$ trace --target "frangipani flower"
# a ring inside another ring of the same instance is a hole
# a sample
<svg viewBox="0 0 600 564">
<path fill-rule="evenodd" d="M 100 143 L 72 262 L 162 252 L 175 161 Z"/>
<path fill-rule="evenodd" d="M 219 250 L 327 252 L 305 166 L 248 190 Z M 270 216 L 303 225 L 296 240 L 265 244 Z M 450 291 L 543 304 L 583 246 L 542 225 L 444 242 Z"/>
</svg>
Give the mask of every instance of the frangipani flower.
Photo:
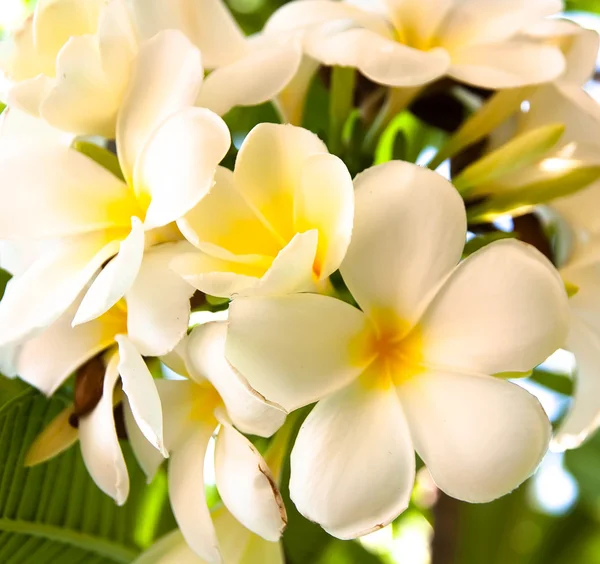
<svg viewBox="0 0 600 564">
<path fill-rule="evenodd" d="M 163 29 L 180 29 L 201 51 L 205 67 L 211 71 L 206 78 L 196 102 L 197 106 L 208 108 L 222 116 L 235 106 L 251 106 L 261 104 L 274 98 L 292 79 L 298 70 L 302 56 L 302 46 L 296 38 L 287 34 L 258 35 L 246 38 L 222 0 L 175 0 L 167 2 L 163 0 L 133 0 L 135 19 L 142 37 L 149 38 Z"/>
<path fill-rule="evenodd" d="M 338 538 L 353 538 L 385 526 L 407 507 L 414 481 L 414 448 L 424 461 L 438 486 L 450 495 L 469 502 L 487 502 L 513 490 L 534 471 L 546 451 L 551 432 L 548 420 L 537 400 L 522 388 L 504 379 L 506 374 L 528 371 L 564 343 L 570 317 L 563 283 L 549 262 L 532 247 L 513 241 L 503 241 L 487 246 L 458 265 L 467 232 L 464 207 L 455 189 L 437 174 L 406 163 L 392 162 L 367 170 L 356 178 L 356 214 L 352 241 L 340 271 L 362 311 L 332 297 L 311 294 L 236 298 L 230 308 L 226 357 L 256 391 L 289 411 L 320 400 L 301 428 L 292 452 L 290 494 L 300 512 Z"/>
<path fill-rule="evenodd" d="M 24 151 L 22 143 L 6 147 L 0 158 L 3 181 L 0 194 L 6 204 L 0 211 L 0 238 L 16 242 L 52 240 L 50 248 L 11 284 L 11 291 L 0 304 L 0 346 L 22 341 L 54 322 L 71 304 L 101 267 L 105 265 L 89 289 L 75 317 L 75 324 L 91 320 L 107 311 L 128 291 L 139 270 L 145 249 L 158 242 L 182 239 L 181 235 L 172 223 L 192 209 L 211 187 L 216 166 L 228 151 L 230 136 L 225 123 L 209 110 L 193 107 L 203 76 L 200 53 L 180 31 L 165 31 L 145 43 L 135 61 L 130 87 L 120 114 L 117 135 L 117 151 L 125 181 L 82 154 L 68 147 L 32 140 Z"/>
<path fill-rule="evenodd" d="M 168 268 L 169 262 L 189 243 L 179 242 L 155 247 L 146 254 L 134 283 L 122 300 L 101 317 L 72 328 L 71 323 L 77 304 L 40 335 L 24 343 L 17 354 L 16 370 L 21 378 L 51 396 L 73 372 L 81 372 L 81 381 L 75 384 L 75 402 L 39 440 L 29 461 L 40 462 L 58 453 L 79 437 L 84 460 L 91 475 L 101 489 L 121 504 L 126 500 L 129 486 L 127 471 L 116 433 L 113 417 L 113 392 L 120 376 L 127 407 L 131 415 L 131 425 L 135 425 L 160 456 L 167 456 L 163 438 L 163 420 L 160 401 L 153 378 L 142 357 L 158 357 L 169 354 L 186 335 L 190 313 L 190 297 L 195 290 Z M 72 428 L 69 418 L 73 413 L 77 416 L 78 432 Z M 48 438 L 57 435 L 65 439 L 56 443 Z"/>
<path fill-rule="evenodd" d="M 186 380 L 156 380 L 163 408 L 165 431 L 165 443 L 170 453 L 168 472 L 171 505 L 182 534 L 190 548 L 206 562 L 221 562 L 220 541 L 222 546 L 224 562 L 237 562 L 224 558 L 232 550 L 244 551 L 244 535 L 236 538 L 236 545 L 228 535 L 236 531 L 226 531 L 227 535 L 218 537 L 216 531 L 222 527 L 219 515 L 213 521 L 206 503 L 203 475 L 205 455 L 209 441 L 219 425 L 215 446 L 215 468 L 216 484 L 221 498 L 228 512 L 247 529 L 273 543 L 279 540 L 286 523 L 286 513 L 274 479 L 264 460 L 253 445 L 237 430 L 261 436 L 270 436 L 284 423 L 285 413 L 280 409 L 267 403 L 250 389 L 226 361 L 224 355 L 226 322 L 199 325 L 166 361 L 178 372 L 190 377 Z M 162 460 L 153 448 L 149 450 L 146 440 L 131 422 L 131 415 L 126 410 L 126 424 L 133 449 L 143 469 L 151 480 Z M 267 552 L 277 552 L 281 549 L 276 544 Z M 233 520 L 226 513 L 223 518 Z"/>
<path fill-rule="evenodd" d="M 210 295 L 226 297 L 241 293 L 285 293 L 314 287 L 339 268 L 350 240 L 353 219 L 354 199 L 351 176 L 341 159 L 328 153 L 326 146 L 316 135 L 302 128 L 265 123 L 257 126 L 250 132 L 239 151 L 234 173 L 219 166 L 211 192 L 178 222 L 181 232 L 201 251 L 178 258 L 171 266 L 192 285 Z"/>
<path fill-rule="evenodd" d="M 36 5 L 34 13 L 4 46 L 5 52 L 4 70 L 13 83 L 9 91 L 9 104 L 43 118 L 58 128 L 78 134 L 95 134 L 113 137 L 120 107 L 128 85 L 132 62 L 138 50 L 137 35 L 124 0 L 40 0 Z"/>
<path fill-rule="evenodd" d="M 571 310 L 570 331 L 564 347 L 574 354 L 577 366 L 573 398 L 573 402 L 554 439 L 554 443 L 561 448 L 576 448 L 600 426 L 600 241 L 597 234 L 591 240 L 576 248 L 575 253 L 560 270 L 562 276 L 566 283 L 574 287 L 576 293 L 568 299 Z"/>
<path fill-rule="evenodd" d="M 565 66 L 564 56 L 557 47 L 543 45 L 521 35 L 521 31 L 562 9 L 560 0 L 513 0 L 502 2 L 491 0 L 401 0 L 336 2 L 331 0 L 300 0 L 286 4 L 275 12 L 265 27 L 267 33 L 301 31 L 304 35 L 305 53 L 325 65 L 354 67 L 374 82 L 392 87 L 418 87 L 446 75 L 466 83 L 485 88 L 500 89 L 547 82 L 563 73 Z"/>
<path fill-rule="evenodd" d="M 114 138 L 131 78 L 134 61 L 145 41 L 168 29 L 179 30 L 201 51 L 207 68 L 215 69 L 196 93 L 195 105 L 209 108 L 222 115 L 234 106 L 260 104 L 274 97 L 294 76 L 302 55 L 301 45 L 291 37 L 272 37 L 249 41 L 244 36 L 234 20 L 220 0 L 180 0 L 166 3 L 162 0 L 135 1 L 131 9 L 124 0 L 43 0 L 38 3 L 34 15 L 12 39 L 4 70 L 14 83 L 9 92 L 9 103 L 44 119 L 56 127 L 74 133 Z M 169 78 L 164 76 L 164 83 L 169 84 Z"/>
</svg>

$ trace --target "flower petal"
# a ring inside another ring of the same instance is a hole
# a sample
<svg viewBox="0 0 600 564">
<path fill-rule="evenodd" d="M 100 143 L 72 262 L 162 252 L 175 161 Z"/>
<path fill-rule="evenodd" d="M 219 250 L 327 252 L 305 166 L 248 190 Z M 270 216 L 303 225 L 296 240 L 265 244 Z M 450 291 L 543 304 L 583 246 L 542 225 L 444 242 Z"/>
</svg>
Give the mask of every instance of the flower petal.
<svg viewBox="0 0 600 564">
<path fill-rule="evenodd" d="M 272 435 L 281 427 L 285 420 L 286 413 L 276 406 L 268 403 L 251 388 L 245 380 L 227 361 L 225 357 L 225 346 L 227 331 L 227 322 L 212 322 L 197 326 L 191 333 L 186 342 L 187 361 L 188 369 L 192 378 L 196 379 L 200 376 L 209 380 L 217 390 L 223 401 L 229 417 L 235 426 L 245 433 L 267 437 Z"/>
<path fill-rule="evenodd" d="M 134 174 L 134 184 L 137 190 L 147 193 L 150 198 L 150 202 L 145 221 L 146 229 L 164 226 L 182 217 L 188 212 L 206 195 L 213 184 L 214 175 L 218 164 L 225 156 L 230 146 L 230 133 L 224 121 L 211 111 L 201 108 L 186 108 L 174 114 L 158 127 L 150 137 L 139 157 Z"/>
<path fill-rule="evenodd" d="M 141 431 L 133 415 L 129 401 L 125 398 L 122 402 L 125 426 L 128 439 L 137 462 L 143 471 L 147 478 L 147 483 L 151 483 L 165 459 L 161 453 L 149 442 Z"/>
<path fill-rule="evenodd" d="M 138 55 L 133 65 L 129 89 L 123 101 L 117 123 L 117 144 L 120 163 L 126 179 L 131 181 L 135 164 L 139 154 L 150 136 L 160 123 L 179 110 L 193 105 L 197 97 L 203 78 L 203 70 L 200 53 L 181 32 L 174 30 L 167 30 L 156 35 L 141 45 Z"/>
<path fill-rule="evenodd" d="M 450 66 L 450 57 L 446 51 L 438 48 L 427 51 L 418 50 L 369 30 L 353 28 L 336 34 L 312 34 L 307 43 L 307 54 L 327 65 L 347 66 L 355 67 L 368 78 L 377 83 L 393 87 L 411 87 L 423 85 L 443 76 Z"/>
<path fill-rule="evenodd" d="M 545 413 L 536 398 L 517 385 L 502 379 L 481 375 L 468 375 L 446 372 L 428 372 L 420 374 L 398 387 L 398 395 L 404 407 L 417 453 L 421 456 L 438 486 L 449 495 L 465 501 L 480 503 L 488 502 L 512 491 L 533 473 L 546 452 L 551 434 L 551 426 Z"/>
<path fill-rule="evenodd" d="M 294 236 L 293 219 L 294 197 L 301 179 L 301 172 L 307 158 L 315 154 L 328 153 L 326 146 L 316 135 L 304 129 L 288 125 L 261 123 L 252 129 L 244 141 L 237 157 L 234 175 L 235 187 L 259 216 L 266 226 L 280 242 L 280 249 Z"/>
<path fill-rule="evenodd" d="M 189 435 L 187 439 L 175 450 L 171 454 L 168 473 L 171 505 L 179 527 L 188 544 L 196 554 L 209 562 L 221 562 L 217 538 L 209 510 L 207 506 L 204 488 L 204 461 L 207 445 L 212 435 L 213 429 L 205 426 L 198 426 L 195 432 Z"/>
<path fill-rule="evenodd" d="M 108 363 L 103 385 L 103 394 L 98 404 L 90 414 L 79 419 L 79 435 L 82 455 L 86 468 L 100 489 L 115 500 L 118 505 L 124 505 L 129 492 L 129 479 L 125 462 L 119 443 L 113 415 L 113 389 L 119 377 L 118 365 L 119 359 L 115 354 Z"/>
<path fill-rule="evenodd" d="M 361 311 L 341 301 L 320 295 L 298 294 L 289 296 L 240 298 L 233 301 L 229 311 L 229 325 L 226 346 L 226 358 L 247 379 L 250 385 L 268 400 L 274 402 L 289 411 L 311 403 L 341 388 L 358 376 L 364 367 L 353 356 L 353 344 L 369 322 Z"/>
<path fill-rule="evenodd" d="M 288 41 L 284 43 L 263 41 L 263 45 L 253 49 L 245 56 L 232 64 L 218 68 L 207 77 L 200 92 L 196 105 L 208 108 L 222 116 L 235 106 L 252 106 L 261 104 L 275 97 L 291 81 L 299 67 L 302 56 L 302 50 L 299 44 L 293 41 Z"/>
<path fill-rule="evenodd" d="M 135 564 L 206 564 L 203 560 L 190 549 L 179 529 L 175 529 L 162 537 L 155 542 L 135 560 Z"/>
<path fill-rule="evenodd" d="M 576 448 L 592 433 L 600 426 L 600 375 L 598 371 L 598 367 L 600 356 L 600 335 L 575 313 L 571 322 L 570 332 L 565 346 L 576 356 L 577 368 L 573 401 L 553 440 L 558 447 L 566 449 Z"/>
<path fill-rule="evenodd" d="M 224 415 L 219 418 L 221 425 L 216 441 L 215 452 L 215 472 L 217 488 L 226 507 L 242 525 L 267 540 L 274 542 L 280 538 L 287 523 L 286 511 L 279 491 L 268 466 L 258 451 L 251 442 L 234 428 Z"/>
<path fill-rule="evenodd" d="M 469 257 L 453 272 L 427 309 L 419 325 L 425 362 L 459 370 L 493 374 L 503 372 L 526 372 L 544 360 L 565 342 L 570 316 L 564 285 L 551 263 L 532 247 L 520 242 L 505 240 L 491 244 Z"/>
<path fill-rule="evenodd" d="M 142 36 L 146 38 L 152 37 L 164 29 L 175 29 L 183 31 L 194 45 L 200 49 L 205 63 L 208 68 L 214 68 L 229 64 L 238 59 L 246 52 L 246 41 L 244 35 L 235 19 L 221 0 L 204 0 L 200 3 L 196 0 L 176 0 L 166 3 L 162 0 L 133 0 L 136 16 L 136 20 L 141 30 Z"/>
<path fill-rule="evenodd" d="M 81 237 L 74 241 L 61 242 L 47 254 L 39 259 L 20 276 L 13 279 L 0 304 L 0 345 L 17 342 L 35 335 L 52 324 L 68 309 L 103 263 L 118 251 L 118 242 L 110 240 L 106 233 L 93 233 Z"/>
<path fill-rule="evenodd" d="M 104 314 L 121 299 L 134 282 L 141 266 L 144 253 L 145 239 L 143 225 L 137 217 L 133 217 L 131 231 L 127 237 L 120 242 L 119 251 L 102 269 L 87 291 L 73 320 L 73 326 L 88 322 Z"/>
<path fill-rule="evenodd" d="M 125 317 L 111 311 L 101 318 L 80 326 L 72 327 L 71 322 L 77 305 L 67 310 L 62 316 L 40 335 L 26 341 L 22 346 L 18 357 L 17 368 L 19 377 L 47 395 L 52 395 L 64 382 L 68 377 L 86 362 L 113 344 L 117 334 L 125 330 Z"/>
<path fill-rule="evenodd" d="M 394 161 L 368 169 L 355 179 L 355 205 L 356 209 L 352 239 L 345 259 L 340 269 L 345 282 L 362 309 L 369 315 L 375 316 L 384 309 L 392 309 L 401 321 L 410 325 L 414 324 L 434 292 L 460 259 L 466 235 L 466 217 L 462 200 L 454 188 L 438 174 L 408 163 Z"/>
<path fill-rule="evenodd" d="M 146 253 L 136 280 L 126 294 L 128 336 L 142 355 L 159 357 L 171 352 L 186 334 L 190 315 L 190 299 L 195 289 L 169 268 L 171 260 L 192 247 L 186 242 L 165 244 L 152 249 Z"/>
<path fill-rule="evenodd" d="M 564 56 L 559 48 L 542 45 L 536 45 L 525 41 L 521 42 L 515 40 L 510 42 L 494 44 L 479 44 L 463 48 L 453 54 L 449 75 L 458 80 L 476 86 L 495 90 L 499 89 L 512 88 L 548 82 L 560 76 L 565 71 L 566 65 Z"/>
<path fill-rule="evenodd" d="M 121 376 L 123 390 L 127 396 L 131 410 L 137 424 L 144 435 L 153 446 L 162 453 L 165 458 L 168 454 L 163 443 L 163 419 L 160 398 L 155 385 L 153 377 L 140 354 L 126 335 L 118 335 L 115 339 L 119 347 L 119 372 Z"/>
<path fill-rule="evenodd" d="M 315 264 L 315 273 L 321 281 L 338 269 L 346 253 L 352 233 L 354 217 L 354 189 L 351 176 L 342 160 L 333 155 L 323 154 L 308 158 L 302 170 L 301 181 L 295 202 L 295 227 L 299 233 L 313 229 L 318 229 L 318 246 Z"/>
<path fill-rule="evenodd" d="M 290 494 L 299 511 L 309 519 L 318 522 L 329 534 L 344 539 L 355 538 L 381 528 L 389 523 L 408 507 L 414 481 L 415 467 L 414 453 L 408 428 L 399 400 L 391 388 L 366 387 L 357 382 L 319 402 L 302 425 L 291 454 Z"/>
<path fill-rule="evenodd" d="M 35 117 L 39 117 L 41 105 L 51 91 L 55 83 L 52 79 L 44 75 L 37 76 L 12 85 L 9 89 L 7 97 L 7 104 L 13 108 L 27 113 Z"/>
<path fill-rule="evenodd" d="M 119 227 L 130 227 L 131 217 L 138 213 L 137 203 L 125 184 L 105 169 L 87 157 L 69 148 L 50 143 L 34 145 L 24 150 L 20 143 L 12 150 L 3 150 L 0 156 L 0 166 L 3 171 L 3 181 L 0 187 L 0 198 L 7 203 L 0 208 L 0 239 L 54 237 L 84 233 L 106 228 Z"/>
</svg>

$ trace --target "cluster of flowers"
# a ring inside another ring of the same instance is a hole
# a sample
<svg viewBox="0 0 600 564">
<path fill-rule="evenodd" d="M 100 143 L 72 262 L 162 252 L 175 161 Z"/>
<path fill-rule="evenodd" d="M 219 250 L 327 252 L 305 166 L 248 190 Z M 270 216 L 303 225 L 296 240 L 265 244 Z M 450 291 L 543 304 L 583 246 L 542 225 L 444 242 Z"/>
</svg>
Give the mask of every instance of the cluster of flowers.
<svg viewBox="0 0 600 564">
<path fill-rule="evenodd" d="M 551 15 L 563 9 L 557 0 L 352 0 L 304 0 L 288 3 L 274 14 L 261 34 L 247 39 L 220 0 L 39 0 L 34 14 L 4 46 L 2 64 L 9 83 L 0 136 L 0 212 L 1 266 L 13 274 L 0 305 L 0 364 L 3 374 L 20 377 L 50 396 L 75 372 L 74 403 L 51 424 L 29 452 L 29 464 L 43 462 L 79 441 L 86 466 L 99 487 L 121 505 L 128 498 L 129 480 L 115 425 L 115 407 L 121 405 L 127 433 L 137 459 L 150 480 L 167 457 L 171 505 L 180 528 L 143 557 L 153 563 L 168 555 L 180 562 L 194 554 L 205 562 L 282 562 L 279 540 L 287 518 L 278 488 L 282 457 L 289 435 L 285 415 L 316 402 L 298 434 L 291 455 L 290 496 L 300 512 L 338 538 L 352 539 L 387 525 L 407 507 L 414 482 L 416 450 L 441 490 L 464 501 L 486 502 L 512 491 L 536 469 L 551 440 L 551 425 L 535 397 L 508 379 L 528 372 L 561 346 L 575 352 L 580 368 L 575 403 L 556 440 L 573 447 L 596 427 L 600 410 L 600 246 L 600 217 L 595 206 L 600 189 L 592 186 L 568 197 L 555 186 L 587 187 L 600 163 L 600 111 L 580 88 L 594 70 L 598 35 Z M 450 182 L 434 171 L 398 160 L 367 168 L 353 179 L 347 167 L 315 134 L 298 126 L 310 82 L 319 66 L 352 67 L 386 92 L 379 122 L 385 123 L 441 77 L 496 93 L 449 141 L 446 157 L 487 136 L 487 153 Z M 573 250 L 559 272 L 537 249 L 513 239 L 494 242 L 461 261 L 467 230 L 467 212 L 480 219 L 509 196 L 537 193 L 538 201 L 523 200 L 521 209 L 549 199 L 548 193 L 563 196 L 551 204 L 571 233 Z M 286 124 L 258 124 L 241 143 L 233 171 L 218 165 L 230 151 L 230 133 L 221 116 L 237 105 L 250 106 L 273 100 Z M 208 322 L 189 330 L 191 305 L 200 293 L 231 300 L 227 322 Z M 204 496 L 204 454 L 214 433 L 216 482 L 224 507 L 211 516 Z M 155 357 L 183 378 L 154 379 L 148 366 Z M 282 428 L 263 457 L 244 434 L 269 437 Z"/>
</svg>

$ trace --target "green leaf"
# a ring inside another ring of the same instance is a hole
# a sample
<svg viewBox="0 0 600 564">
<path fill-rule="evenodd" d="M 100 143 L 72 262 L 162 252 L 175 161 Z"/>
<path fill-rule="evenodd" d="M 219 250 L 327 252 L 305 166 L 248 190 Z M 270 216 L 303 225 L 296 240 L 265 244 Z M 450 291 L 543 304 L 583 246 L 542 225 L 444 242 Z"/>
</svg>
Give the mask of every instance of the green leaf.
<svg viewBox="0 0 600 564">
<path fill-rule="evenodd" d="M 329 101 L 329 128 L 328 143 L 330 152 L 339 156 L 342 152 L 342 142 L 344 126 L 347 120 L 352 112 L 355 86 L 356 82 L 356 72 L 354 68 L 336 66 L 332 68 L 331 85 L 331 91 Z"/>
<path fill-rule="evenodd" d="M 580 11 L 589 12 L 597 14 L 600 14 L 600 0 L 567 0 L 565 6 L 565 11 Z"/>
<path fill-rule="evenodd" d="M 145 514 L 149 494 L 157 495 L 156 486 L 145 487 L 145 479 L 137 465 L 129 464 L 131 488 L 128 502 L 122 507 L 117 507 L 114 501 L 100 491 L 88 475 L 78 448 L 72 448 L 50 462 L 33 468 L 25 468 L 23 464 L 25 455 L 31 443 L 39 433 L 64 407 L 66 402 L 58 397 L 48 399 L 38 392 L 27 391 L 4 405 L 0 410 L 0 562 L 34 562 L 38 564 L 88 562 L 96 564 L 126 563 L 132 561 L 143 547 L 138 541 L 140 516 L 144 516 L 144 526 L 155 526 L 153 534 L 144 538 L 145 544 L 165 532 L 159 522 L 163 515 L 169 512 L 166 490 L 162 490 L 159 514 L 154 516 Z M 133 460 L 126 442 L 122 444 L 128 462 Z"/>
<path fill-rule="evenodd" d="M 574 476 L 577 480 L 581 491 L 581 496 L 583 500 L 595 508 L 600 501 L 600 473 L 598 470 L 600 467 L 600 433 L 596 433 L 584 444 L 577 449 L 567 451 L 564 458 L 565 466 Z"/>
<path fill-rule="evenodd" d="M 122 180 L 124 179 L 117 156 L 104 147 L 85 141 L 75 141 L 73 147 L 75 150 L 85 155 L 106 169 L 110 171 L 113 175 Z"/>
<path fill-rule="evenodd" d="M 463 252 L 463 259 L 489 244 L 499 240 L 516 237 L 516 233 L 510 233 L 499 231 L 492 232 L 479 235 L 469 240 L 465 245 Z"/>
<path fill-rule="evenodd" d="M 461 127 L 442 147 L 433 160 L 427 166 L 434 170 L 447 159 L 457 154 L 464 149 L 482 139 L 520 109 L 522 102 L 526 100 L 533 91 L 535 87 L 526 87 L 522 88 L 505 89 L 498 92 L 493 96 L 470 117 Z"/>
<path fill-rule="evenodd" d="M 573 379 L 567 374 L 563 374 L 550 372 L 539 369 L 534 369 L 530 377 L 531 380 L 561 394 L 569 396 L 573 394 Z"/>
<path fill-rule="evenodd" d="M 554 147 L 564 132 L 565 126 L 559 123 L 547 125 L 519 135 L 498 149 L 486 155 L 462 171 L 452 182 L 460 193 L 470 196 L 475 195 L 484 195 L 486 186 L 495 180 L 512 173 L 538 160 Z"/>
<path fill-rule="evenodd" d="M 589 166 L 575 169 L 556 176 L 521 187 L 508 189 L 503 193 L 494 195 L 483 202 L 468 208 L 467 215 L 470 223 L 479 223 L 492 221 L 501 215 L 511 213 L 518 215 L 527 211 L 533 206 L 551 201 L 551 200 L 573 194 L 600 178 L 600 166 Z"/>
</svg>

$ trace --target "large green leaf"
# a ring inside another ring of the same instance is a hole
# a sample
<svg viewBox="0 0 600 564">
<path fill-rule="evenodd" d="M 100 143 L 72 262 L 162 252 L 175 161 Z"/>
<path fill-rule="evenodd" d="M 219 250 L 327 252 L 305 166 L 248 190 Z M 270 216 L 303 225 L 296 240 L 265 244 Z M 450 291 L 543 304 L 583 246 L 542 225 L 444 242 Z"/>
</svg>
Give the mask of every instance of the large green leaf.
<svg viewBox="0 0 600 564">
<path fill-rule="evenodd" d="M 37 392 L 29 390 L 6 403 L 0 410 L 0 561 L 15 564 L 41 564 L 59 562 L 63 564 L 107 564 L 131 562 L 144 546 L 173 526 L 171 521 L 162 522 L 163 516 L 170 514 L 165 484 L 158 480 L 148 487 L 142 474 L 135 464 L 129 464 L 131 487 L 129 499 L 123 507 L 117 507 L 114 501 L 100 491 L 88 475 L 78 448 L 74 447 L 50 462 L 33 468 L 25 468 L 23 463 L 26 452 L 36 436 L 66 404 L 61 398 L 48 399 Z M 132 460 L 127 443 L 122 443 L 128 462 Z"/>
</svg>

